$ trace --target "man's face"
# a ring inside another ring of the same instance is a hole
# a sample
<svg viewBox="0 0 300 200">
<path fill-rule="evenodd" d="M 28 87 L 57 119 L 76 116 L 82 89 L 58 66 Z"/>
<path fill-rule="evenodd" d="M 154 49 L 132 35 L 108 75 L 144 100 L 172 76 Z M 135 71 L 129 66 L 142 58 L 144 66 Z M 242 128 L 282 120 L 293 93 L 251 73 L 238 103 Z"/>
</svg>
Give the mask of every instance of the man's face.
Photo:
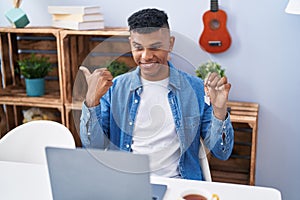
<svg viewBox="0 0 300 200">
<path fill-rule="evenodd" d="M 141 76 L 147 80 L 156 81 L 164 79 L 169 76 L 169 68 L 167 63 L 168 59 L 168 53 L 172 50 L 174 42 L 174 37 L 170 37 L 169 29 L 162 28 L 154 32 L 148 33 L 140 33 L 131 31 L 130 41 L 133 57 L 137 65 L 139 65 L 141 70 Z"/>
</svg>

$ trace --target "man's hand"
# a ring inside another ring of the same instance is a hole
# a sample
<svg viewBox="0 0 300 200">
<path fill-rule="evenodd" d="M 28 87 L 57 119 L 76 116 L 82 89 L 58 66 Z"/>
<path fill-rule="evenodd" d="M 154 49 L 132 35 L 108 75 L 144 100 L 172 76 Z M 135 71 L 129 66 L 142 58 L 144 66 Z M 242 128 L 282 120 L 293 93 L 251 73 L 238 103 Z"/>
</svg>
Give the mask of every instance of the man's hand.
<svg viewBox="0 0 300 200">
<path fill-rule="evenodd" d="M 204 84 L 206 88 L 206 95 L 210 97 L 210 101 L 213 107 L 213 109 L 215 117 L 221 120 L 224 120 L 226 116 L 227 112 L 227 108 L 226 103 L 228 101 L 228 97 L 229 91 L 231 87 L 231 84 L 227 82 L 227 77 L 222 77 L 222 78 L 216 73 L 212 73 L 208 75 L 208 76 L 205 80 Z"/>
<path fill-rule="evenodd" d="M 113 77 L 110 72 L 106 68 L 102 68 L 96 69 L 92 74 L 86 67 L 82 66 L 81 65 L 79 69 L 83 72 L 87 82 L 88 88 L 86 96 L 86 104 L 88 107 L 92 107 L 97 105 L 100 103 L 100 99 L 108 90 L 112 85 L 112 81 Z"/>
</svg>

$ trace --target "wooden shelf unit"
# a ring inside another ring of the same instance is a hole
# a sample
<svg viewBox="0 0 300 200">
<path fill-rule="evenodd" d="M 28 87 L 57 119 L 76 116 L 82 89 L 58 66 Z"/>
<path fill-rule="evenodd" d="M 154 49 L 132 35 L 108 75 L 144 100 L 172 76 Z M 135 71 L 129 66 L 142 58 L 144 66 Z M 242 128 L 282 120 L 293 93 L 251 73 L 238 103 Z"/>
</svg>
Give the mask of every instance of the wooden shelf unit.
<svg viewBox="0 0 300 200">
<path fill-rule="evenodd" d="M 230 101 L 227 103 L 230 113 L 231 120 L 235 131 L 234 148 L 231 156 L 227 161 L 222 161 L 212 157 L 210 157 L 209 162 L 213 181 L 225 182 L 234 183 L 254 185 L 255 183 L 256 146 L 257 134 L 257 129 L 258 117 L 259 105 L 256 103 L 242 102 Z"/>
<path fill-rule="evenodd" d="M 51 110 L 56 109 L 61 115 L 59 122 L 65 124 L 65 117 L 63 99 L 62 74 L 60 52 L 60 29 L 41 27 L 18 28 L 0 27 L 1 68 L 0 99 L 0 104 L 5 112 L 1 119 L 5 118 L 7 126 L 5 131 L 8 131 L 22 123 L 22 112 L 26 106 L 26 109 L 33 107 L 48 108 Z M 50 57 L 50 61 L 52 64 L 53 70 L 47 75 L 45 83 L 45 95 L 41 97 L 27 97 L 25 89 L 25 85 L 23 77 L 17 72 L 18 68 L 17 61 L 26 57 L 29 57 L 31 53 L 35 53 L 38 56 L 45 56 Z"/>
</svg>

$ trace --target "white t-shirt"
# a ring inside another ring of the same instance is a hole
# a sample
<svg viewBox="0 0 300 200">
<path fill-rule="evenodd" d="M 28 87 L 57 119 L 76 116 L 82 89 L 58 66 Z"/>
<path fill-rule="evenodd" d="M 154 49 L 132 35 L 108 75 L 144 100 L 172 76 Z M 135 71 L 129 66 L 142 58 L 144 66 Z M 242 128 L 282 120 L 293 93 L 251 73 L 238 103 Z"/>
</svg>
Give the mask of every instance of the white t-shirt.
<svg viewBox="0 0 300 200">
<path fill-rule="evenodd" d="M 152 175 L 155 175 L 169 177 L 174 177 L 179 175 L 178 166 L 180 155 L 180 145 L 177 133 L 176 133 L 174 121 L 168 100 L 168 87 L 169 78 L 159 81 L 149 81 L 142 78 L 143 90 L 135 122 L 133 134 L 133 142 L 132 147 L 133 153 L 148 154 L 150 158 L 150 167 Z"/>
</svg>

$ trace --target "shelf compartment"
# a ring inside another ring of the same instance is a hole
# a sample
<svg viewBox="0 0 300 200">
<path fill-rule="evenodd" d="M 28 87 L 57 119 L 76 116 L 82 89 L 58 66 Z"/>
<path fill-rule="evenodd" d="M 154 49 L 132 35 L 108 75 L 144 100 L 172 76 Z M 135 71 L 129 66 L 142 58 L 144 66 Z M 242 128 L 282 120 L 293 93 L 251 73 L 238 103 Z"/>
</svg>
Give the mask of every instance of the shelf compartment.
<svg viewBox="0 0 300 200">
<path fill-rule="evenodd" d="M 209 163 L 211 171 L 213 181 L 217 181 L 224 182 L 245 184 L 254 185 L 255 183 L 255 175 L 256 153 L 256 148 L 257 128 L 259 105 L 256 103 L 244 102 L 229 101 L 227 104 L 235 134 L 234 139 L 234 145 L 232 153 L 229 159 L 225 161 L 219 160 L 209 155 Z"/>
<path fill-rule="evenodd" d="M 53 109 L 57 109 L 61 115 L 61 122 L 65 124 L 65 117 L 63 101 L 63 92 L 60 45 L 60 29 L 45 27 L 30 27 L 22 28 L 0 27 L 1 70 L 0 97 L 0 104 L 5 108 L 4 110 L 6 118 L 6 122 L 8 125 L 8 131 L 12 128 L 21 124 L 21 119 L 16 115 L 19 106 L 40 107 Z M 19 74 L 19 67 L 17 63 L 18 60 L 29 57 L 31 53 L 34 53 L 38 56 L 47 56 L 52 65 L 52 70 L 45 78 L 45 95 L 40 97 L 28 97 L 26 94 L 24 77 Z"/>
</svg>

